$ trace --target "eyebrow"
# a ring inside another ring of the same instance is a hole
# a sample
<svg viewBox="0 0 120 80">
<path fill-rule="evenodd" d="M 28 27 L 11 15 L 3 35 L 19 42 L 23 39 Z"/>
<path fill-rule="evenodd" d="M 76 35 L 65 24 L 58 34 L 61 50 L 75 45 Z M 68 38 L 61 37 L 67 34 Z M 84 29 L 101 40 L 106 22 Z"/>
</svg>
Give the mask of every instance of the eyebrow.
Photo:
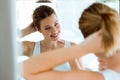
<svg viewBox="0 0 120 80">
<path fill-rule="evenodd" d="M 45 25 L 44 28 L 49 27 L 51 26 L 49 25 Z M 58 22 L 58 21 L 57 19 L 54 23 Z"/>
</svg>

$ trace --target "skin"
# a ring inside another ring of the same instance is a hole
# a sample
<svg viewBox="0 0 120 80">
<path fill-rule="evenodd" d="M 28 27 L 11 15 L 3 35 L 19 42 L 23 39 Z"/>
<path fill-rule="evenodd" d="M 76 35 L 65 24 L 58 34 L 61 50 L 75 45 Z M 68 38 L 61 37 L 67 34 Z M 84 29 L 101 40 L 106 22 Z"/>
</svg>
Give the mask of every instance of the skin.
<svg viewBox="0 0 120 80">
<path fill-rule="evenodd" d="M 71 60 L 71 56 L 72 58 L 73 59 L 79 55 L 80 56 L 85 55 L 85 53 L 87 53 L 85 49 L 84 51 L 84 47 L 86 47 L 85 44 L 87 43 L 83 44 L 85 43 L 81 44 L 81 46 L 76 46 L 69 48 L 59 49 L 52 52 L 52 54 L 49 53 L 51 52 L 45 52 L 44 55 L 40 55 L 40 56 L 33 57 L 24 63 L 25 65 L 24 69 L 25 75 L 29 76 L 28 75 L 28 73 L 32 74 L 36 74 L 41 72 L 46 71 L 52 68 L 52 67 L 57 65 L 58 63 L 58 62 L 62 64 L 63 63 L 67 60 Z M 73 57 L 73 54 L 75 50 L 77 53 L 76 55 L 75 53 Z M 54 64 L 49 64 L 49 62 L 50 61 Z M 95 49 L 93 48 L 92 50 L 92 47 L 90 47 L 92 51 L 93 50 Z M 68 55 L 64 53 L 69 53 L 69 56 L 67 56 Z M 40 63 L 36 65 L 33 64 L 37 64 L 35 63 Z M 65 58 L 63 57 L 66 56 L 68 57 Z M 83 53 L 84 54 L 79 54 L 79 53 Z M 46 63 L 47 64 L 42 64 L 42 63 Z M 92 43 L 88 41 L 90 44 Z M 62 57 L 62 61 L 60 60 Z M 47 59 L 48 60 L 45 59 L 46 57 Z M 31 64 L 29 64 L 30 61 Z M 34 65 L 35 66 L 31 66 L 33 65 Z M 97 39 L 99 39 L 98 37 Z M 88 47 L 87 49 L 89 49 Z M 61 54 L 61 58 L 60 56 Z M 55 59 L 55 61 L 53 60 Z M 53 58 L 54 56 L 54 59 Z"/>
<path fill-rule="evenodd" d="M 25 79 L 30 80 L 61 80 L 62 77 L 62 80 L 105 80 L 100 72 L 96 72 L 80 70 L 64 71 L 57 71 L 51 70 L 56 66 L 64 63 L 67 61 L 72 60 L 79 57 L 86 55 L 90 53 L 94 53 L 97 57 L 104 59 L 106 62 L 106 68 L 118 72 L 119 75 L 120 73 L 120 53 L 119 42 L 118 44 L 117 41 L 119 36 L 119 30 L 118 17 L 116 11 L 100 3 L 94 3 L 94 4 L 87 8 L 83 13 L 83 14 L 80 19 L 80 29 L 84 32 L 82 33 L 87 37 L 84 41 L 78 45 L 76 45 L 66 48 L 61 48 L 54 50 L 46 52 L 45 51 L 42 55 L 34 56 L 27 60 L 22 63 L 22 69 L 25 69 L 21 73 L 24 77 Z M 109 52 L 109 51 L 109 49 L 112 54 L 112 56 Z M 92 31 L 89 33 L 87 32 L 90 31 Z M 69 53 L 69 57 L 68 55 L 67 53 Z M 96 22 L 96 23 L 94 22 L 95 20 Z M 95 30 L 90 30 L 93 29 Z M 88 33 L 87 35 L 85 34 Z M 84 31 L 85 29 L 85 33 Z M 88 31 L 86 31 L 87 29 Z M 107 50 L 108 52 L 107 54 Z M 109 53 L 109 57 L 108 54 Z M 97 20 L 99 21 L 96 21 Z M 81 28 L 82 27 L 84 28 Z M 117 46 L 116 44 L 117 43 Z"/>
<path fill-rule="evenodd" d="M 63 48 L 65 45 L 65 41 L 59 38 L 60 32 L 61 32 L 60 27 L 60 25 L 57 18 L 55 14 L 53 14 L 49 16 L 40 21 L 39 24 L 41 24 L 40 30 L 39 31 L 44 37 L 44 39 L 40 41 L 41 51 L 41 53 L 48 51 L 54 50 L 56 49 Z M 34 42 L 24 41 L 23 43 L 22 41 L 23 49 L 23 53 L 25 56 L 32 57 L 35 44 Z M 79 64 L 75 63 L 79 60 L 76 59 L 72 59 L 74 60 L 69 60 L 70 65 L 72 70 L 81 69 L 82 69 L 82 67 L 81 63 Z M 27 34 L 32 32 L 33 29 L 33 33 L 35 31 L 32 27 L 28 27 L 22 31 L 23 35 L 23 36 L 27 35 Z M 71 42 L 71 45 L 75 45 L 75 43 Z M 36 29 L 37 31 L 39 30 L 37 29 Z"/>
<path fill-rule="evenodd" d="M 64 47 L 65 43 L 64 44 L 64 40 L 62 40 L 59 38 L 60 32 L 60 24 L 59 24 L 57 19 L 55 15 L 53 13 L 52 15 L 42 20 L 41 19 L 40 25 L 41 23 L 41 29 L 38 31 L 44 36 L 44 40 L 42 40 L 40 45 L 43 46 L 41 48 L 41 52 L 47 51 L 55 49 Z M 24 48 L 22 48 L 26 50 L 23 50 L 24 54 L 24 55 L 31 56 L 32 56 L 32 52 L 34 48 L 34 44 L 35 46 L 34 42 L 23 42 L 23 46 L 26 47 L 27 45 L 28 49 Z M 71 42 L 72 45 L 75 45 L 75 43 Z M 25 33 L 24 31 L 23 33 Z M 27 52 L 24 52 L 25 51 Z"/>
<path fill-rule="evenodd" d="M 59 64 L 61 64 L 68 60 L 74 59 L 74 58 L 82 56 L 91 53 L 89 52 L 94 52 L 95 54 L 96 55 L 101 58 L 103 58 L 107 61 L 107 65 L 109 69 L 111 69 L 120 73 L 120 61 L 119 63 L 120 57 L 120 51 L 117 51 L 115 55 L 109 58 L 103 56 L 98 56 L 98 55 L 102 54 L 100 53 L 103 49 L 103 48 L 101 44 L 101 39 L 100 34 L 101 33 L 97 32 L 87 38 L 86 40 L 85 38 L 85 42 L 84 40 L 80 45 L 76 45 L 69 48 L 65 48 L 59 49 L 53 51 L 45 52 L 44 55 L 33 57 L 31 59 L 24 61 L 23 68 L 24 66 L 24 74 L 23 72 L 24 77 L 28 80 L 33 80 L 37 79 L 37 80 L 39 79 L 46 80 L 50 79 L 48 80 L 61 80 L 61 76 L 62 78 L 62 80 L 77 80 L 75 79 L 82 80 L 104 80 L 103 76 L 98 72 L 85 71 L 81 70 L 74 70 L 67 72 L 57 71 L 51 70 L 53 67 Z M 64 53 L 69 53 L 69 56 L 66 56 L 68 55 Z M 76 54 L 74 54 L 74 51 L 76 51 Z M 45 59 L 46 57 L 47 59 L 47 60 Z M 65 56 L 66 58 L 63 57 Z M 54 60 L 53 58 L 54 56 Z M 80 53 L 82 54 L 79 54 Z M 56 57 L 58 58 L 55 58 Z M 44 63 L 46 64 L 43 64 Z M 50 63 L 52 64 L 49 64 Z M 35 66 L 32 66 L 33 65 Z"/>
</svg>

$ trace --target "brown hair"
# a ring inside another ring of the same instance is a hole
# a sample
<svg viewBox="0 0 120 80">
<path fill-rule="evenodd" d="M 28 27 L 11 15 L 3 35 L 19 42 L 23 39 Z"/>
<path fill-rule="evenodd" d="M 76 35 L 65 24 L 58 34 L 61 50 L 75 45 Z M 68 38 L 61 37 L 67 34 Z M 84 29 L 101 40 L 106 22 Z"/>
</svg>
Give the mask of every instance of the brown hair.
<svg viewBox="0 0 120 80">
<path fill-rule="evenodd" d="M 31 26 L 35 28 L 36 26 L 39 31 L 40 28 L 40 24 L 39 24 L 41 20 L 49 16 L 54 13 L 55 14 L 54 8 L 53 10 L 51 7 L 44 5 L 38 7 L 34 10 L 33 14 L 32 19 L 33 17 L 33 21 L 31 25 Z"/>
<path fill-rule="evenodd" d="M 82 14 L 80 19 L 79 20 L 79 27 L 81 30 L 84 36 L 85 37 L 89 36 L 91 34 L 101 29 L 102 31 L 102 42 L 105 49 L 105 52 L 108 53 L 112 48 L 112 51 L 115 46 L 116 42 L 119 32 L 119 18 L 117 12 L 113 9 L 112 9 L 104 4 L 100 3 L 94 3 L 86 9 L 84 11 Z"/>
</svg>

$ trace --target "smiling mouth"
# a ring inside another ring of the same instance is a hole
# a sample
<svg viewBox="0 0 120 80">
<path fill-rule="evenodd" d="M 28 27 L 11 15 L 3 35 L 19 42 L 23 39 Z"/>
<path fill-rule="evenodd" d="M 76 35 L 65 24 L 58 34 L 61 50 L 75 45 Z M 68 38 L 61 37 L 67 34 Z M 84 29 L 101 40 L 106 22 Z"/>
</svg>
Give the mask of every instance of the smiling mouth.
<svg viewBox="0 0 120 80">
<path fill-rule="evenodd" d="M 54 35 L 51 35 L 49 36 L 55 38 L 58 37 L 58 34 Z"/>
</svg>

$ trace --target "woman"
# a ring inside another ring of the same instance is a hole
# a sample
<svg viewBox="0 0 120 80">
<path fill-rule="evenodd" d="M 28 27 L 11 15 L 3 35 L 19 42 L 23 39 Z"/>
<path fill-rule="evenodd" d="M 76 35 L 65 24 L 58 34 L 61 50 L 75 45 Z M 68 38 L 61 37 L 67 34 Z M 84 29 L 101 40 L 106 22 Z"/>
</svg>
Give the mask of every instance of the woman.
<svg viewBox="0 0 120 80">
<path fill-rule="evenodd" d="M 23 55 L 26 56 L 30 57 L 35 56 L 41 53 L 46 51 L 50 51 L 56 49 L 58 49 L 64 47 L 68 47 L 72 45 L 75 45 L 75 43 L 63 40 L 59 38 L 60 32 L 61 32 L 60 27 L 60 25 L 55 12 L 51 7 L 44 5 L 38 7 L 34 10 L 33 15 L 33 22 L 26 28 L 21 31 L 22 36 L 24 36 L 36 31 L 40 32 L 44 37 L 44 39 L 40 41 L 36 42 L 24 41 L 22 43 Z M 65 71 L 69 70 L 80 69 L 80 65 L 76 63 L 80 62 L 76 59 L 77 60 L 71 60 L 67 62 L 66 63 L 61 65 L 54 68 L 56 70 L 60 70 Z"/>
<path fill-rule="evenodd" d="M 46 52 L 40 56 L 40 55 L 33 57 L 32 57 L 28 60 L 24 61 L 23 66 L 24 70 L 23 73 L 24 77 L 28 80 L 70 80 L 114 80 L 119 80 L 120 78 L 120 49 L 117 44 L 119 39 L 118 39 L 120 35 L 120 27 L 118 14 L 112 9 L 105 5 L 101 3 L 94 3 L 86 9 L 84 11 L 79 21 L 80 28 L 83 33 L 83 34 L 86 39 L 79 45 L 71 46 L 73 47 L 59 49 L 52 51 Z M 99 72 L 86 71 L 82 70 L 75 70 L 63 72 L 64 71 L 60 71 L 50 70 L 54 67 L 72 59 L 91 53 L 92 52 L 97 56 L 106 60 L 107 65 L 107 69 L 103 71 Z M 69 53 L 69 57 L 68 55 L 67 53 Z"/>
</svg>

